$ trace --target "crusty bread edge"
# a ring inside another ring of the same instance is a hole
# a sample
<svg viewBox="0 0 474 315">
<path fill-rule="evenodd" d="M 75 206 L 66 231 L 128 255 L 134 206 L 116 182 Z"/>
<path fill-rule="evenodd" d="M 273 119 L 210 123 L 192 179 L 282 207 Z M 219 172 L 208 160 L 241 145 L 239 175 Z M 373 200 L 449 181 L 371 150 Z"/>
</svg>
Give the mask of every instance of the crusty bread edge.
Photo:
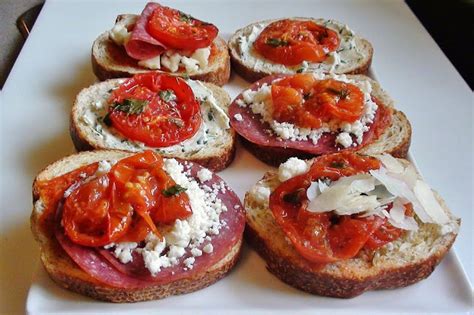
<svg viewBox="0 0 474 315">
<path fill-rule="evenodd" d="M 231 128 L 227 131 L 230 133 L 232 141 L 222 150 L 213 155 L 199 158 L 186 158 L 186 160 L 199 164 L 202 166 L 207 168 L 212 171 L 217 172 L 226 168 L 231 164 L 235 157 L 236 151 L 236 141 L 237 136 L 234 129 Z M 76 125 L 74 117 L 76 111 L 75 108 L 79 105 L 76 97 L 70 115 L 70 119 L 69 130 L 71 138 L 75 148 L 78 152 L 82 151 L 97 150 L 110 150 L 110 148 L 103 147 L 89 142 L 83 130 L 82 130 Z M 230 101 L 230 97 L 224 89 L 212 83 L 204 82 L 202 83 L 212 91 L 217 91 L 224 92 L 220 94 L 226 95 L 225 103 L 226 101 L 225 107 L 227 108 Z M 163 156 L 174 158 L 173 154 L 166 154 Z M 83 91 L 87 90 L 90 87 L 85 87 Z M 96 84 L 102 84 L 100 82 Z"/>
<path fill-rule="evenodd" d="M 341 298 L 351 298 L 370 290 L 385 289 L 392 289 L 406 286 L 421 281 L 429 276 L 447 253 L 451 247 L 456 237 L 455 236 L 450 239 L 449 243 L 425 260 L 410 264 L 400 268 L 391 268 L 383 271 L 375 276 L 358 279 L 348 279 L 336 277 L 331 275 L 312 272 L 301 267 L 272 250 L 263 237 L 247 223 L 244 235 L 246 242 L 252 246 L 266 262 L 267 268 L 274 275 L 286 283 L 301 290 L 317 295 Z"/>
<path fill-rule="evenodd" d="M 161 299 L 173 295 L 185 294 L 196 291 L 211 285 L 225 276 L 239 260 L 242 244 L 242 239 L 237 240 L 226 256 L 205 271 L 190 278 L 178 280 L 170 283 L 155 285 L 145 288 L 126 290 L 105 285 L 90 277 L 75 264 L 67 255 L 54 237 L 52 231 L 42 231 L 39 225 L 41 214 L 34 205 L 30 218 L 30 226 L 33 236 L 40 246 L 40 256 L 42 264 L 49 277 L 59 285 L 69 290 L 95 299 L 118 303 L 133 302 Z M 121 159 L 134 154 L 129 152 L 114 150 L 98 150 L 81 152 L 67 156 L 45 167 L 35 178 L 32 185 L 33 205 L 40 199 L 37 184 L 39 180 L 47 180 L 68 172 L 83 165 L 90 159 L 89 163 L 105 159 Z M 61 262 L 61 266 L 65 264 L 73 270 L 67 268 L 59 268 L 54 264 L 56 260 Z"/>
</svg>

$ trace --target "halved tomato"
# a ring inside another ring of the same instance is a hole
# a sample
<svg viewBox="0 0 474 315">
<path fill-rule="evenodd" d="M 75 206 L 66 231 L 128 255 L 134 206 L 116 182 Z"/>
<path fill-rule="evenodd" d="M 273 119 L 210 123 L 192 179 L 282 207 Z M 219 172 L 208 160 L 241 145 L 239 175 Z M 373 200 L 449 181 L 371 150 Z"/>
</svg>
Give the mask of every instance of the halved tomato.
<svg viewBox="0 0 474 315">
<path fill-rule="evenodd" d="M 212 24 L 198 20 L 193 17 L 178 10 L 163 6 L 159 6 L 154 11 L 148 21 L 147 30 L 150 34 L 162 43 L 169 48 L 185 50 L 195 50 L 199 48 L 203 48 L 209 46 L 216 37 L 218 33 L 217 27 Z"/>
<path fill-rule="evenodd" d="M 260 34 L 253 45 L 256 51 L 266 58 L 274 62 L 290 66 L 301 64 L 303 61 L 314 62 L 320 62 L 326 60 L 326 54 L 337 49 L 340 40 L 336 32 L 318 24 L 312 21 L 307 21 L 284 19 L 269 24 Z"/>
<path fill-rule="evenodd" d="M 141 142 L 152 147 L 164 147 L 179 143 L 193 136 L 197 131 L 201 123 L 200 106 L 188 84 L 182 78 L 151 72 L 150 73 L 138 74 L 124 82 L 119 88 L 113 91 L 109 99 L 109 114 L 104 118 L 104 122 L 110 124 L 127 138 Z"/>
<path fill-rule="evenodd" d="M 364 96 L 361 90 L 355 85 L 331 79 L 321 80 L 317 80 L 310 74 L 297 74 L 285 78 L 272 84 L 272 97 L 273 111 L 272 115 L 275 120 L 282 122 L 290 122 L 300 127 L 309 128 L 320 128 L 323 122 L 328 122 L 333 119 L 346 122 L 353 122 L 359 118 L 363 112 Z"/>
</svg>

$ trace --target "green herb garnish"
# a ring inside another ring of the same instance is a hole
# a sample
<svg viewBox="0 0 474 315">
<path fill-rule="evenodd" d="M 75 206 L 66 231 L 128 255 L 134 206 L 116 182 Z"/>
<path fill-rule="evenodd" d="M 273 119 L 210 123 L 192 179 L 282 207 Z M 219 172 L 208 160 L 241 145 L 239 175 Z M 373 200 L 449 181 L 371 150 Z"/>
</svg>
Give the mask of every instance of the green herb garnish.
<svg viewBox="0 0 474 315">
<path fill-rule="evenodd" d="M 297 68 L 296 73 L 302 73 L 305 69 L 306 68 L 302 67 L 298 69 Z"/>
<path fill-rule="evenodd" d="M 195 20 L 191 15 L 186 14 L 182 12 L 179 12 L 179 17 L 181 22 L 182 21 L 188 23 L 190 23 Z"/>
<path fill-rule="evenodd" d="M 305 190 L 304 188 L 300 188 L 295 191 L 287 194 L 283 196 L 283 200 L 288 203 L 295 205 L 300 204 L 305 194 Z"/>
<path fill-rule="evenodd" d="M 110 118 L 110 113 L 112 112 L 108 112 L 102 119 L 102 121 L 103 121 L 105 125 L 110 126 L 112 125 L 112 122 Z"/>
<path fill-rule="evenodd" d="M 267 38 L 266 44 L 274 47 L 287 46 L 289 45 L 289 42 L 282 39 L 276 38 L 269 38 L 268 40 Z"/>
<path fill-rule="evenodd" d="M 166 102 L 168 102 L 175 101 L 177 98 L 173 90 L 169 89 L 165 90 L 163 90 L 159 92 L 159 95 L 162 100 Z"/>
<path fill-rule="evenodd" d="M 330 165 L 330 167 L 340 169 L 345 168 L 347 166 L 345 162 L 343 161 L 333 161 Z"/>
<path fill-rule="evenodd" d="M 349 95 L 349 91 L 346 89 L 342 89 L 340 90 L 332 88 L 327 88 L 327 91 L 336 95 L 339 96 L 340 99 L 345 99 Z"/>
<path fill-rule="evenodd" d="M 213 121 L 214 119 L 213 111 L 211 109 L 207 114 L 208 119 L 209 121 Z"/>
<path fill-rule="evenodd" d="M 179 194 L 182 192 L 186 191 L 187 189 L 177 184 L 174 185 L 166 189 L 164 189 L 162 190 L 162 194 L 166 197 L 171 197 Z"/>
<path fill-rule="evenodd" d="M 125 113 L 128 115 L 137 115 L 142 113 L 147 105 L 148 105 L 149 101 L 136 99 L 126 99 L 119 103 L 114 103 L 113 107 L 113 111 L 120 111 Z"/>
</svg>

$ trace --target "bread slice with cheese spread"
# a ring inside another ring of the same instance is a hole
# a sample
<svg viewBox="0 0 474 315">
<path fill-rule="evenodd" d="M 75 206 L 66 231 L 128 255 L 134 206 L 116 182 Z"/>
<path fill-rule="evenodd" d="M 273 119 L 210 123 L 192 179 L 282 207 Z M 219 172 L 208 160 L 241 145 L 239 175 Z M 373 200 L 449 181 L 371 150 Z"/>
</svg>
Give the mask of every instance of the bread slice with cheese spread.
<svg viewBox="0 0 474 315">
<path fill-rule="evenodd" d="M 107 126 L 102 119 L 108 111 L 107 100 L 111 91 L 127 79 L 111 79 L 93 85 L 82 90 L 77 96 L 72 109 L 70 123 L 70 132 L 74 145 L 78 151 L 97 149 L 115 149 L 136 152 L 151 149 L 157 151 L 163 156 L 183 159 L 195 162 L 214 171 L 218 171 L 227 167 L 232 161 L 235 155 L 236 137 L 234 130 L 229 125 L 229 119 L 227 115 L 227 109 L 230 103 L 230 98 L 225 90 L 213 84 L 190 80 L 187 81 L 201 105 L 202 122 L 200 127 L 194 136 L 178 144 L 161 148 L 154 148 L 148 147 L 142 143 L 127 139 L 112 128 Z"/>
<path fill-rule="evenodd" d="M 269 208 L 268 195 L 280 185 L 278 172 L 270 171 L 245 195 L 245 204 L 247 225 L 245 233 L 246 240 L 260 255 L 266 262 L 268 270 L 280 279 L 290 285 L 313 294 L 332 297 L 345 298 L 351 298 L 370 290 L 399 288 L 415 283 L 428 277 L 448 252 L 457 236 L 460 220 L 455 218 L 441 197 L 434 191 L 435 196 L 444 211 L 450 218 L 449 224 L 443 226 L 431 223 L 422 223 L 418 220 L 418 231 L 406 231 L 398 240 L 389 243 L 373 252 L 360 252 L 356 257 L 327 264 L 322 267 L 314 265 L 302 257 L 295 249 L 275 220 L 272 212 Z M 410 163 L 405 160 L 399 159 L 405 166 Z M 262 195 L 262 190 L 268 192 Z"/>
<path fill-rule="evenodd" d="M 95 279 L 82 269 L 69 257 L 56 238 L 54 230 L 55 218 L 55 210 L 45 217 L 45 204 L 40 193 L 39 182 L 50 180 L 89 164 L 106 160 L 115 161 L 128 157 L 133 153 L 109 150 L 83 152 L 66 157 L 48 166 L 38 174 L 33 183 L 33 209 L 30 220 L 32 232 L 40 247 L 40 257 L 42 264 L 51 279 L 61 286 L 71 291 L 97 299 L 118 303 L 127 303 L 165 298 L 169 296 L 183 294 L 199 290 L 212 284 L 222 278 L 230 271 L 237 261 L 240 253 L 242 242 L 242 235 L 236 235 L 236 241 L 228 250 L 224 257 L 216 262 L 206 270 L 200 271 L 191 276 L 177 277 L 180 279 L 170 282 L 160 282 L 146 287 L 134 288 L 121 288 L 105 284 Z M 231 211 L 241 207 L 236 205 Z"/>
<path fill-rule="evenodd" d="M 341 41 L 338 49 L 334 52 L 328 54 L 328 58 L 323 62 L 319 63 L 310 63 L 304 62 L 300 65 L 292 66 L 286 66 L 282 64 L 275 63 L 258 54 L 253 47 L 253 44 L 260 33 L 265 27 L 276 20 L 267 20 L 253 23 L 238 30 L 232 35 L 228 43 L 233 70 L 248 81 L 253 82 L 271 74 L 293 74 L 299 72 L 315 71 L 332 72 L 338 74 L 366 74 L 371 64 L 374 51 L 370 42 L 356 34 L 344 24 L 334 20 L 295 17 L 291 20 L 306 20 L 313 21 L 317 24 L 324 26 L 338 33 Z"/>
<path fill-rule="evenodd" d="M 187 71 L 185 67 L 180 67 L 177 71 L 169 72 L 155 65 L 151 68 L 147 68 L 138 64 L 138 61 L 128 56 L 123 46 L 118 45 L 113 39 L 112 30 L 103 33 L 94 41 L 91 53 L 91 58 L 93 70 L 96 76 L 101 80 L 116 78 L 129 77 L 139 73 L 147 72 L 152 70 L 188 77 L 194 80 L 198 80 L 212 83 L 221 86 L 229 81 L 231 67 L 227 44 L 221 37 L 216 37 L 213 43 L 214 47 L 207 64 L 201 68 Z M 135 23 L 139 15 L 128 14 L 118 15 L 115 26 L 117 26 L 124 31 L 130 23 Z"/>
</svg>

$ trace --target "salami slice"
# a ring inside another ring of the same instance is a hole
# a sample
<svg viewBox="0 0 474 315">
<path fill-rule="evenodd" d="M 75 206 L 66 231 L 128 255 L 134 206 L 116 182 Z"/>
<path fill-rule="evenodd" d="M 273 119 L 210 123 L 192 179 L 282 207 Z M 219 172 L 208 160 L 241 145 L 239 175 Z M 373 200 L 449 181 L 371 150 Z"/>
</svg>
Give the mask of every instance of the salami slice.
<svg viewBox="0 0 474 315">
<path fill-rule="evenodd" d="M 139 60 L 143 60 L 152 58 L 157 56 L 161 54 L 166 48 L 164 45 L 149 34 L 146 28 L 149 18 L 155 9 L 161 5 L 154 3 L 148 3 L 142 12 L 133 30 L 129 41 L 125 45 L 125 49 L 128 55 L 133 58 Z"/>
<path fill-rule="evenodd" d="M 192 269 L 185 268 L 183 262 L 186 258 L 191 257 L 190 249 L 186 248 L 186 254 L 178 260 L 178 264 L 161 270 L 156 276 L 152 276 L 144 264 L 142 256 L 138 252 L 133 252 L 133 261 L 124 265 L 110 252 L 102 248 L 93 248 L 81 246 L 71 242 L 60 228 L 56 228 L 56 237 L 63 248 L 78 266 L 98 281 L 111 286 L 125 288 L 138 288 L 176 281 L 183 278 L 191 277 L 208 269 L 228 254 L 230 250 L 242 237 L 245 221 L 242 205 L 237 195 L 227 187 L 225 193 L 220 189 L 217 196 L 228 209 L 220 214 L 220 221 L 224 223 L 217 235 L 212 235 L 210 241 L 203 242 L 198 248 L 202 250 L 208 243 L 212 243 L 213 249 L 211 253 L 196 257 Z M 221 178 L 214 174 L 212 178 L 201 185 L 211 187 L 215 185 L 222 187 L 224 184 Z M 185 168 L 189 169 L 191 176 L 196 177 L 197 172 L 203 167 L 190 162 L 185 162 Z"/>
<path fill-rule="evenodd" d="M 249 106 L 242 107 L 237 104 L 237 101 L 243 99 L 243 95 L 239 94 L 229 107 L 229 114 L 231 118 L 231 124 L 238 134 L 247 140 L 257 145 L 276 148 L 295 149 L 307 153 L 317 155 L 325 154 L 340 151 L 341 147 L 336 144 L 337 133 L 324 133 L 316 144 L 309 140 L 287 140 L 278 138 L 277 136 L 270 132 L 271 128 L 269 124 L 260 120 L 261 116 L 253 113 Z M 369 125 L 369 130 L 364 133 L 362 143 L 355 147 L 349 149 L 358 149 L 372 142 L 379 137 L 391 122 L 392 110 L 373 97 L 373 100 L 377 103 L 378 107 L 373 123 Z M 262 79 L 250 86 L 250 90 L 256 90 L 266 83 L 270 84 L 275 80 L 288 75 L 272 75 Z M 238 120 L 232 118 L 239 113 L 243 118 Z"/>
</svg>

